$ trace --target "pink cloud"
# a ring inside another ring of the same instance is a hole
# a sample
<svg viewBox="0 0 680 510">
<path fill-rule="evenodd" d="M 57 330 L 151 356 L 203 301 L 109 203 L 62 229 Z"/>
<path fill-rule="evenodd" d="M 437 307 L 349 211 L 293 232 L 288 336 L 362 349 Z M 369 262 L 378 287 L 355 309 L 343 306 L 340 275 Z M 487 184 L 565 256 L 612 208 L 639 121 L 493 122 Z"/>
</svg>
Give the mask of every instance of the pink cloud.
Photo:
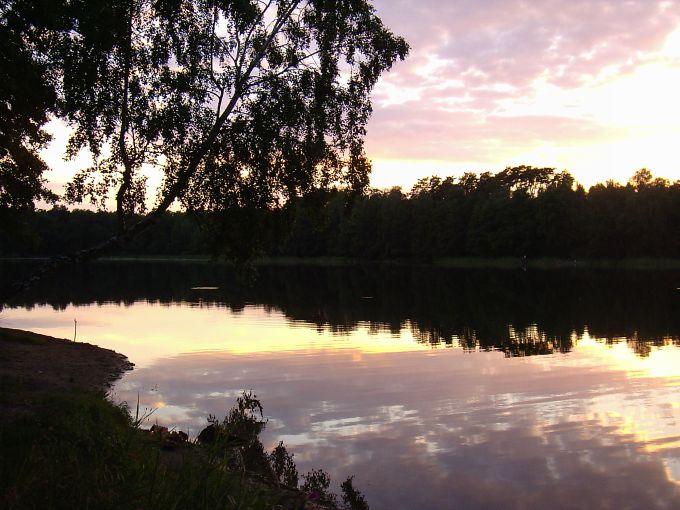
<svg viewBox="0 0 680 510">
<path fill-rule="evenodd" d="M 646 53 L 657 50 L 663 43 L 666 36 L 677 27 L 680 17 L 680 2 L 600 0 L 576 0 L 569 2 L 547 0 L 527 2 L 522 0 L 464 0 L 453 2 L 434 0 L 391 2 L 380 0 L 376 3 L 379 13 L 395 31 L 407 37 L 413 48 L 411 60 L 397 69 L 394 78 L 412 78 L 415 69 L 429 56 L 435 56 L 448 62 L 433 78 L 451 78 L 473 68 L 486 76 L 488 83 L 506 83 L 520 88 L 545 72 L 556 77 L 572 75 L 571 80 L 586 79 L 599 73 L 604 66 L 640 61 Z"/>
<path fill-rule="evenodd" d="M 412 47 L 411 56 L 382 78 L 388 86 L 379 88 L 374 96 L 375 112 L 369 126 L 368 147 L 370 156 L 376 158 L 425 158 L 485 162 L 488 158 L 495 161 L 519 147 L 528 147 L 532 144 L 553 143 L 569 146 L 614 136 L 622 131 L 616 126 L 604 125 L 591 118 L 574 118 L 572 114 L 561 117 L 553 111 L 512 117 L 504 110 L 508 105 L 530 101 L 538 78 L 563 90 L 587 86 L 606 71 L 610 80 L 635 71 L 642 65 L 657 60 L 667 36 L 680 26 L 680 1 L 622 0 L 459 0 L 452 2 L 437 0 L 378 0 L 374 3 L 381 18 L 395 32 L 406 37 Z M 405 91 L 406 99 L 394 100 L 395 92 Z M 496 155 L 485 157 L 492 149 Z"/>
<path fill-rule="evenodd" d="M 415 103 L 376 109 L 369 129 L 367 144 L 370 153 L 374 158 L 435 159 L 455 159 L 482 163 L 493 162 L 503 156 L 510 157 L 515 149 L 549 140 L 561 140 L 563 144 L 576 144 L 611 138 L 620 133 L 617 128 L 582 119 L 549 115 L 504 116 L 492 113 L 482 115 L 473 111 L 460 111 L 452 112 Z"/>
</svg>

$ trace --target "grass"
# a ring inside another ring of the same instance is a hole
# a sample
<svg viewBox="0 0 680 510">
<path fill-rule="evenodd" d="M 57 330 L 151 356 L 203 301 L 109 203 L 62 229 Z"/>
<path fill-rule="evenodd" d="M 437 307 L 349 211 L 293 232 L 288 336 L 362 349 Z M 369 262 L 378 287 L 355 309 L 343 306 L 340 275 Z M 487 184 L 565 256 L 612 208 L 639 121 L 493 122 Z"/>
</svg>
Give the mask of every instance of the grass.
<svg viewBox="0 0 680 510">
<path fill-rule="evenodd" d="M 26 331 L 7 328 L 0 328 L 0 341 L 18 343 L 30 345 L 37 345 L 45 343 L 44 336 Z"/>
<path fill-rule="evenodd" d="M 268 455 L 257 437 L 266 424 L 259 401 L 252 394 L 244 394 L 222 422 L 210 416 L 212 434 L 202 442 L 168 443 L 168 430 L 157 433 L 142 430 L 127 407 L 113 404 L 104 394 L 73 391 L 45 396 L 40 404 L 41 414 L 0 425 L 0 509 L 128 509 L 132 510 L 203 509 L 271 509 L 336 508 L 337 497 L 327 492 L 330 479 L 322 470 L 303 475 L 304 484 L 298 489 L 298 474 L 291 457 L 281 443 Z M 355 490 L 349 478 L 343 485 L 343 501 L 352 509 L 367 510 L 368 506 L 360 492 Z"/>
<path fill-rule="evenodd" d="M 0 431 L 1 464 L 0 473 L 0 507 L 8 509 L 88 509 L 201 509 L 272 508 L 277 496 L 265 486 L 254 484 L 242 473 L 228 469 L 220 459 L 210 455 L 191 444 L 176 452 L 170 462 L 160 438 L 139 429 L 127 409 L 113 404 L 102 394 L 94 393 L 69 392 L 47 396 L 41 404 L 42 414 L 3 425 Z"/>
</svg>

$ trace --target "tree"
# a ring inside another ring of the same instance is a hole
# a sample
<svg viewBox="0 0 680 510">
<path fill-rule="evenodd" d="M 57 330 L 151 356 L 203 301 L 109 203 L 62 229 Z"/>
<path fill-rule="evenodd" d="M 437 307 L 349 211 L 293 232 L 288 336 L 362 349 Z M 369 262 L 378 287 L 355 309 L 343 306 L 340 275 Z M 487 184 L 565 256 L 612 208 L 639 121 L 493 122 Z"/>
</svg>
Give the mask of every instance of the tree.
<svg viewBox="0 0 680 510">
<path fill-rule="evenodd" d="M 653 176 L 650 170 L 646 168 L 642 168 L 636 172 L 629 180 L 629 185 L 630 185 L 637 190 L 639 190 L 650 185 L 653 180 Z"/>
<path fill-rule="evenodd" d="M 92 259 L 124 243 L 154 223 L 177 200 L 188 210 L 223 211 L 239 206 L 269 207 L 316 189 L 340 184 L 359 191 L 367 185 L 370 164 L 364 153 L 363 136 L 371 110 L 370 93 L 381 73 L 408 54 L 408 43 L 388 31 L 366 0 L 70 0 L 59 13 L 65 21 L 48 33 L 50 44 L 32 48 L 32 58 L 58 70 L 59 114 L 75 128 L 67 152 L 72 156 L 87 148 L 93 156 L 93 166 L 79 173 L 67 188 L 67 198 L 74 203 L 89 200 L 100 206 L 113 194 L 119 223 L 119 233 L 99 245 L 62 259 L 61 263 Z M 150 165 L 162 171 L 163 182 L 152 210 L 137 221 L 134 214 L 143 212 L 148 189 L 142 170 Z M 22 0 L 5 0 L 4 18 L 25 7 Z"/>
<path fill-rule="evenodd" d="M 12 223 L 8 218 L 20 212 L 33 209 L 35 200 L 53 201 L 55 197 L 45 186 L 43 175 L 47 168 L 36 152 L 50 139 L 42 129 L 56 106 L 56 96 L 54 75 L 47 63 L 35 58 L 36 54 L 44 50 L 44 39 L 39 36 L 46 26 L 58 22 L 43 11 L 23 2 L 13 11 L 8 0 L 0 0 L 0 7 L 0 110 L 0 221 L 7 229 Z"/>
</svg>

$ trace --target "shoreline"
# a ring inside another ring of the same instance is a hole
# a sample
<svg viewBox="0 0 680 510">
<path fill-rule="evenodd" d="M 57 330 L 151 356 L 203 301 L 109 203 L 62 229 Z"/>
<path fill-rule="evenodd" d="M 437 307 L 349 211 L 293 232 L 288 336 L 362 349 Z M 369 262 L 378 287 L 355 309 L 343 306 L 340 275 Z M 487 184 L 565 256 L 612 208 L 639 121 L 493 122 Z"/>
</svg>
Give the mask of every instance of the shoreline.
<svg viewBox="0 0 680 510">
<path fill-rule="evenodd" d="M 123 374 L 134 367 L 125 355 L 92 344 L 67 340 L 23 330 L 0 327 L 0 382 L 4 391 L 0 395 L 0 449 L 7 462 L 0 462 L 0 506 L 9 509 L 38 508 L 189 508 L 211 508 L 267 510 L 278 507 L 282 510 L 342 510 L 348 508 L 327 491 L 329 485 L 298 486 L 298 475 L 294 465 L 295 485 L 288 485 L 259 441 L 256 414 L 259 401 L 254 400 L 253 414 L 242 409 L 238 423 L 252 423 L 256 426 L 238 439 L 245 440 L 252 433 L 251 446 L 233 443 L 233 424 L 210 425 L 205 429 L 214 432 L 210 439 L 189 441 L 186 435 L 156 425 L 149 430 L 142 429 L 127 407 L 112 402 L 106 392 Z M 362 494 L 354 489 L 350 476 L 342 490 L 365 504 Z M 234 465 L 234 459 L 241 459 L 242 466 Z M 225 490 L 232 499 L 224 500 Z M 225 455 L 234 449 L 241 453 Z M 283 447 L 283 454 L 292 460 Z"/>
<path fill-rule="evenodd" d="M 279 266 L 283 267 L 298 266 L 343 267 L 374 265 L 426 267 L 461 269 L 522 269 L 521 257 L 444 257 L 429 259 L 367 259 L 344 257 L 265 257 L 253 258 L 247 263 L 253 266 Z M 680 259 L 644 257 L 614 259 L 610 258 L 569 258 L 547 257 L 528 257 L 525 268 L 539 270 L 570 269 L 668 270 L 680 268 Z M 148 256 L 120 255 L 99 258 L 91 263 L 121 263 L 125 262 L 142 263 L 212 264 L 231 266 L 238 266 L 233 261 L 205 256 L 174 256 L 170 255 Z M 40 262 L 50 260 L 50 256 L 38 257 L 0 257 L 0 262 Z"/>
<path fill-rule="evenodd" d="M 40 412 L 44 407 L 42 401 L 51 394 L 70 391 L 83 392 L 104 393 L 127 371 L 133 369 L 134 365 L 125 355 L 88 343 L 68 340 L 17 329 L 0 327 L 0 379 L 4 388 L 3 395 L 0 399 L 0 422 L 7 422 Z"/>
</svg>

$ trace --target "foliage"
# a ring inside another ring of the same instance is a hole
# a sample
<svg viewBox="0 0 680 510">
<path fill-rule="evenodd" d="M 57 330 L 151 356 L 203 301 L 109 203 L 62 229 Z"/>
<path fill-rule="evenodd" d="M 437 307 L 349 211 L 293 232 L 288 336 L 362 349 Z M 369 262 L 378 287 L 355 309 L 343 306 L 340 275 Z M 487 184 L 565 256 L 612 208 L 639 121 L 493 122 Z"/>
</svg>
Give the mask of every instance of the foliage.
<svg viewBox="0 0 680 510">
<path fill-rule="evenodd" d="M 329 491 L 331 480 L 328 474 L 320 469 L 318 470 L 313 470 L 302 476 L 304 481 L 301 489 L 313 499 L 323 504 L 333 504 L 337 501 L 337 496 Z"/>
<path fill-rule="evenodd" d="M 594 186 L 588 191 L 577 185 L 570 174 L 547 168 L 515 167 L 499 173 L 465 174 L 459 178 L 422 178 L 408 195 L 397 189 L 382 191 L 374 190 L 360 197 L 353 197 L 351 205 L 339 209 L 338 204 L 350 202 L 346 194 L 333 192 L 300 201 L 270 213 L 269 230 L 279 234 L 268 239 L 262 250 L 271 255 L 320 256 L 340 256 L 374 260 L 389 259 L 432 259 L 458 257 L 548 257 L 563 258 L 680 257 L 680 230 L 680 182 L 673 183 L 648 176 L 624 186 L 612 183 Z"/>
<path fill-rule="evenodd" d="M 92 157 L 92 166 L 80 171 L 67 186 L 66 199 L 73 204 L 88 200 L 101 210 L 109 199 L 115 199 L 119 231 L 101 243 L 51 259 L 29 278 L 0 290 L 3 300 L 28 289 L 46 275 L 66 265 L 86 262 L 118 249 L 157 222 L 178 201 L 187 211 L 222 212 L 244 207 L 263 209 L 318 189 L 342 187 L 357 191 L 367 187 L 370 164 L 365 155 L 363 137 L 371 111 L 370 94 L 381 74 L 409 52 L 408 44 L 385 27 L 368 0 L 244 0 L 232 3 L 215 0 L 134 0 L 50 1 L 0 0 L 0 40 L 11 46 L 0 66 L 0 76 L 11 85 L 0 91 L 0 101 L 6 115 L 48 95 L 44 112 L 11 119 L 0 131 L 0 200 L 13 204 L 49 197 L 42 186 L 43 165 L 34 152 L 45 139 L 41 130 L 49 110 L 72 127 L 66 155 L 73 158 L 86 149 Z M 145 171 L 152 167 L 162 176 L 155 203 L 146 215 L 149 193 Z M 18 100 L 11 76 L 15 68 L 25 70 L 32 84 Z"/>
<path fill-rule="evenodd" d="M 291 487 L 298 487 L 298 472 L 293 459 L 293 455 L 288 452 L 282 441 L 274 448 L 274 449 L 269 456 L 269 461 L 276 476 L 278 482 Z"/>
<path fill-rule="evenodd" d="M 369 506 L 362 493 L 353 487 L 353 476 L 349 476 L 341 485 L 343 503 L 351 510 L 369 510 Z"/>
<path fill-rule="evenodd" d="M 236 437 L 244 442 L 249 442 L 254 440 L 265 429 L 266 421 L 264 418 L 262 405 L 255 395 L 251 391 L 247 391 L 237 398 L 236 405 L 232 407 L 224 419 L 222 425 L 222 430 L 226 433 Z M 217 423 L 213 417 L 212 424 Z"/>
<path fill-rule="evenodd" d="M 214 415 L 208 418 L 209 426 L 198 436 L 198 440 L 207 444 L 212 455 L 221 460 L 225 459 L 229 466 L 242 472 L 258 473 L 269 481 L 273 481 L 272 471 L 269 463 L 269 459 L 259 438 L 259 434 L 263 431 L 266 425 L 261 404 L 255 395 L 251 392 L 244 392 L 237 400 L 235 405 L 230 410 L 221 423 Z"/>
<path fill-rule="evenodd" d="M 7 227 L 17 223 L 16 215 L 19 211 L 32 210 L 36 200 L 54 201 L 55 197 L 45 186 L 43 173 L 48 169 L 37 153 L 50 138 L 42 128 L 56 107 L 56 92 L 54 74 L 47 63 L 34 58 L 35 54 L 44 49 L 47 42 L 41 34 L 46 28 L 57 22 L 40 9 L 26 2 L 15 3 L 8 0 L 0 0 L 0 78 L 0 221 Z"/>
</svg>

